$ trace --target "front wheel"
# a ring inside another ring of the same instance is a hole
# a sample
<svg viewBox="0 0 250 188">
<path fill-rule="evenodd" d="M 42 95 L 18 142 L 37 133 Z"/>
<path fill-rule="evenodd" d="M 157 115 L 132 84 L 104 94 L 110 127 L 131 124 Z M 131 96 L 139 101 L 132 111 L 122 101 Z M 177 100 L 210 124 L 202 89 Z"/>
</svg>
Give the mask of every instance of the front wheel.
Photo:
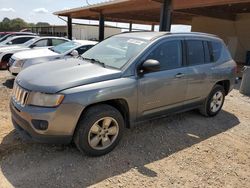
<svg viewBox="0 0 250 188">
<path fill-rule="evenodd" d="M 120 140 L 124 129 L 124 120 L 120 112 L 115 108 L 111 106 L 107 105 L 95 105 L 97 106 L 90 107 L 83 115 L 80 119 L 78 123 L 76 133 L 75 131 L 74 141 L 79 150 L 89 155 L 94 156 L 98 156 L 106 154 L 113 150 Z"/>
<path fill-rule="evenodd" d="M 212 117 L 217 115 L 221 110 L 223 106 L 225 98 L 225 92 L 224 88 L 220 85 L 215 85 L 215 86 L 212 90 L 210 94 L 205 101 L 203 105 L 200 109 L 201 114 L 202 114 L 208 117 Z"/>
</svg>

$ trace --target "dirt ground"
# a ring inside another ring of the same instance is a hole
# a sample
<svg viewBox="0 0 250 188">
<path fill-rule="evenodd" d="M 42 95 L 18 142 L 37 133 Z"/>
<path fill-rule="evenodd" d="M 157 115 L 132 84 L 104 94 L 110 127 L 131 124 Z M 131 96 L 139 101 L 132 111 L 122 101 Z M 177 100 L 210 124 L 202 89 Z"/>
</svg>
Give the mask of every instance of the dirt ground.
<svg viewBox="0 0 250 188">
<path fill-rule="evenodd" d="M 30 143 L 25 142 L 20 139 L 17 133 L 13 130 L 10 118 L 9 101 L 13 80 L 7 71 L 0 71 L 0 168 L 0 187 L 84 187 L 88 186 L 97 187 L 232 187 L 239 188 L 243 187 L 250 188 L 250 98 L 241 95 L 237 89 L 238 85 L 234 91 L 227 96 L 223 110 L 216 118 L 206 118 L 198 114 L 196 111 L 188 112 L 138 125 L 134 128 L 130 130 L 126 130 L 123 139 L 117 148 L 108 155 L 97 158 L 91 158 L 80 154 L 76 148 L 72 145 L 66 146 L 59 146 Z"/>
</svg>

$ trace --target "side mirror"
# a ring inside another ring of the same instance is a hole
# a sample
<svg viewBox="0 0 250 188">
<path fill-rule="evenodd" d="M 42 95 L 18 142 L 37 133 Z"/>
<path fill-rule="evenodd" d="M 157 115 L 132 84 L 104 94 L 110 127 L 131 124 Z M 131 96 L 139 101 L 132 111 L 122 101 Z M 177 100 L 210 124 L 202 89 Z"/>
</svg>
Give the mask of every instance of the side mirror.
<svg viewBox="0 0 250 188">
<path fill-rule="evenodd" d="M 6 44 L 8 45 L 12 45 L 12 42 L 10 41 Z"/>
<path fill-rule="evenodd" d="M 32 48 L 36 47 L 36 44 L 32 44 L 31 46 L 30 44 L 30 48 Z"/>
<path fill-rule="evenodd" d="M 74 57 L 78 57 L 79 55 L 78 51 L 76 50 L 74 50 L 69 54 Z"/>
<path fill-rule="evenodd" d="M 154 72 L 160 70 L 160 62 L 156 60 L 150 59 L 148 60 L 146 60 L 142 65 L 140 69 L 140 72 L 141 74 L 150 72 Z"/>
</svg>

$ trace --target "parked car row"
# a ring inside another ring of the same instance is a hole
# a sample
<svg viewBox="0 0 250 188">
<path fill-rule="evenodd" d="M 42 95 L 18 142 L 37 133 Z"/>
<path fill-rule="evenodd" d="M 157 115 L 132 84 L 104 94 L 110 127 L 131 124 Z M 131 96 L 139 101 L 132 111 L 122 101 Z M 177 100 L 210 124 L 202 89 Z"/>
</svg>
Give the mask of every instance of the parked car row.
<svg viewBox="0 0 250 188">
<path fill-rule="evenodd" d="M 19 73 L 22 70 L 33 65 L 38 65 L 36 64 L 44 63 L 55 60 L 72 57 L 77 57 L 82 54 L 93 46 L 98 42 L 88 41 L 74 40 L 76 41 L 69 41 L 57 46 L 47 48 L 32 50 L 33 51 L 28 50 L 19 52 L 12 55 L 8 64 L 10 72 L 15 75 Z"/>
<path fill-rule="evenodd" d="M 25 138 L 45 143 L 69 143 L 73 141 L 79 150 L 91 156 L 98 156 L 106 154 L 114 149 L 120 140 L 125 128 L 130 128 L 136 123 L 174 113 L 197 109 L 204 115 L 208 117 L 213 117 L 221 111 L 225 97 L 233 88 L 236 72 L 236 65 L 223 41 L 216 36 L 199 33 L 179 33 L 174 34 L 161 32 L 133 32 L 113 36 L 97 44 L 87 41 L 70 41 L 51 48 L 32 50 L 15 53 L 10 60 L 10 72 L 19 73 L 14 82 L 13 93 L 10 104 L 13 124 L 18 132 Z M 71 58 L 76 56 L 80 58 Z"/>
<path fill-rule="evenodd" d="M 48 61 L 53 60 L 53 55 L 55 59 L 57 59 L 68 56 L 69 54 L 68 50 L 72 49 L 72 51 L 77 49 L 78 54 L 74 53 L 76 56 L 81 54 L 95 44 L 97 42 L 87 41 L 77 41 L 68 43 L 60 48 L 62 48 L 60 52 L 55 51 L 53 53 L 54 47 L 67 42 L 71 41 L 61 37 L 40 37 L 35 35 L 31 33 L 26 33 L 18 32 L 20 33 L 15 33 L 1 34 L 4 36 L 0 40 L 5 39 L 0 44 L 0 69 L 9 69 L 12 74 L 18 74 L 26 61 L 30 62 L 25 64 L 25 68 L 28 66 L 43 62 L 47 60 Z M 21 35 L 25 33 L 27 35 Z M 76 49 L 73 47 L 77 47 Z M 63 54 L 67 52 L 67 54 Z M 60 53 L 60 57 L 58 54 Z M 17 53 L 22 52 L 24 53 Z"/>
</svg>

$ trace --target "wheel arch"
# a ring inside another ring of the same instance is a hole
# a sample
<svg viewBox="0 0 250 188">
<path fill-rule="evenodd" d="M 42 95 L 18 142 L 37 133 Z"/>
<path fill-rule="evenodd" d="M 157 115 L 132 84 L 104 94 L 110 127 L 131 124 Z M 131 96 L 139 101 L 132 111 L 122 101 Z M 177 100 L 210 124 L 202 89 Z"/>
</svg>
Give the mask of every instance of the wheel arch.
<svg viewBox="0 0 250 188">
<path fill-rule="evenodd" d="M 8 53 L 4 55 L 3 56 L 1 60 L 2 61 L 7 61 L 8 63 L 8 61 L 11 57 L 13 54 L 14 53 Z"/>
<path fill-rule="evenodd" d="M 124 119 L 125 126 L 126 128 L 130 128 L 130 122 L 129 107 L 127 101 L 124 99 L 111 99 L 113 100 L 109 100 L 95 103 L 89 105 L 85 107 L 81 114 L 79 118 L 80 120 L 80 117 L 84 115 L 84 114 L 89 108 L 100 105 L 101 104 L 106 104 L 111 106 L 115 108 L 120 112 Z"/>
<path fill-rule="evenodd" d="M 219 81 L 215 84 L 218 85 L 220 85 L 224 88 L 226 96 L 227 95 L 228 95 L 230 88 L 230 80 L 221 80 L 223 81 Z"/>
</svg>

